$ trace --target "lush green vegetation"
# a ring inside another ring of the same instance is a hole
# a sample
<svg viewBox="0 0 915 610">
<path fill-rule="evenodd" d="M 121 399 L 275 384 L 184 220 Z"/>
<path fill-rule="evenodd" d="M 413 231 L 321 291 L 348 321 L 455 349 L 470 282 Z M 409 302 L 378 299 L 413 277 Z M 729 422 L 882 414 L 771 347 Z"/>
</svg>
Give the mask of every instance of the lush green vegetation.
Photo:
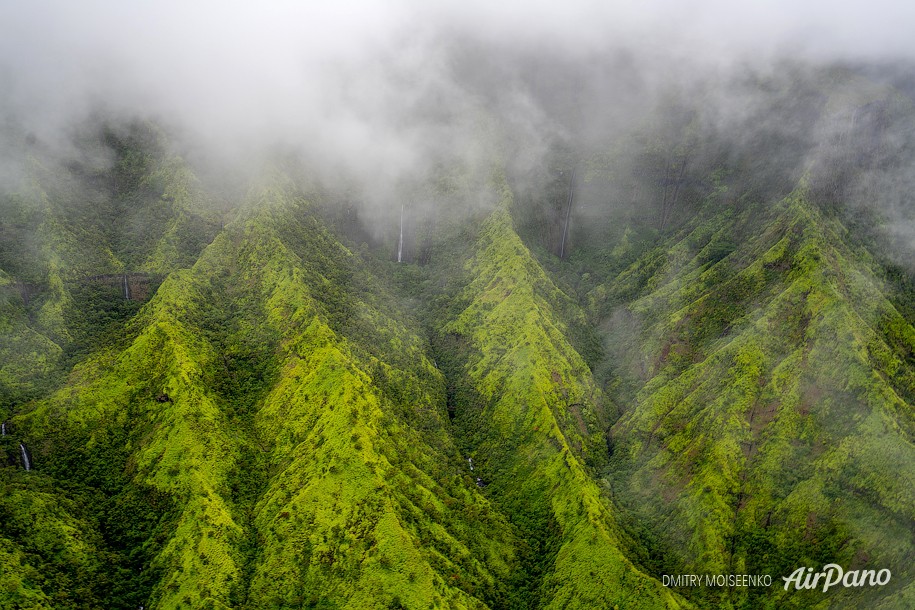
<svg viewBox="0 0 915 610">
<path fill-rule="evenodd" d="M 118 339 L 75 367 L 64 387 L 12 422 L 20 438 L 34 439 L 33 459 L 51 476 L 79 481 L 102 494 L 97 500 L 103 511 L 127 519 L 98 526 L 133 560 L 158 579 L 130 576 L 124 586 L 156 607 L 390 607 L 502 607 L 515 603 L 506 583 L 516 564 L 514 531 L 480 494 L 450 436 L 442 376 L 428 359 L 428 344 L 387 311 L 392 300 L 356 259 L 322 227 L 305 202 L 279 186 L 259 193 L 256 210 L 222 233 L 191 270 L 172 273 Z M 149 518 L 149 503 L 168 508 Z M 122 597 L 111 604 L 128 607 L 133 597 Z"/>
<path fill-rule="evenodd" d="M 867 605 L 904 606 L 911 603 L 912 515 L 912 423 L 909 402 L 913 386 L 912 327 L 884 297 L 875 266 L 866 253 L 844 246 L 843 227 L 816 212 L 802 187 L 777 206 L 749 208 L 740 214 L 700 219 L 673 237 L 660 254 L 651 252 L 594 294 L 596 307 L 609 311 L 622 295 L 641 295 L 625 307 L 630 317 L 615 315 L 609 324 L 616 354 L 627 353 L 614 373 L 631 381 L 620 385 L 620 398 L 636 404 L 613 428 L 614 453 L 611 480 L 627 491 L 619 495 L 644 524 L 654 524 L 652 539 L 662 541 L 655 550 L 663 570 L 672 573 L 790 573 L 796 566 L 835 563 L 861 568 L 878 565 L 900 574 L 900 584 L 873 600 L 869 591 L 841 590 L 831 596 L 864 596 Z M 819 594 L 747 589 L 730 592 L 704 591 L 709 603 L 745 607 L 808 607 L 850 603 Z M 746 237 L 724 258 L 708 255 L 720 232 Z M 760 213 L 767 216 L 762 233 L 754 233 Z"/>
<path fill-rule="evenodd" d="M 537 179 L 507 175 L 495 152 L 477 166 L 438 167 L 430 179 L 403 188 L 445 210 L 435 219 L 416 215 L 405 264 L 391 262 L 389 236 L 364 226 L 347 197 L 296 173 L 292 162 L 266 174 L 229 218 L 155 126 L 96 127 L 77 134 L 77 156 L 66 164 L 35 154 L 20 189 L 0 196 L 0 415 L 9 433 L 0 440 L 0 608 L 385 608 L 436 609 L 909 607 L 915 605 L 915 326 L 912 274 L 880 247 L 876 215 L 840 205 L 851 185 L 820 166 L 801 168 L 802 138 L 793 133 L 730 151 L 712 133 L 705 153 L 700 113 L 673 104 L 658 123 L 641 126 L 609 148 L 584 154 L 556 145 Z M 855 569 L 892 569 L 892 583 L 884 588 L 785 592 L 777 581 L 797 568 L 828 563 Z M 771 574 L 773 588 L 671 588 L 661 585 L 662 574 Z M 812 87 L 775 96 L 804 117 L 838 103 Z M 570 187 L 583 211 L 568 234 L 564 222 Z M 142 278 L 142 290 L 126 300 L 122 280 L 129 273 Z M 861 170 L 862 160 L 842 158 L 842 177 Z M 768 146 L 787 149 L 783 158 L 757 160 Z M 20 442 L 28 448 L 32 470 L 26 473 Z"/>
<path fill-rule="evenodd" d="M 503 200 L 482 226 L 473 254 L 466 267 L 467 284 L 456 297 L 447 300 L 445 323 L 438 328 L 439 344 L 455 351 L 448 368 L 462 394 L 455 395 L 455 421 L 466 437 L 480 477 L 485 478 L 488 493 L 525 537 L 524 577 L 517 585 L 525 590 L 533 608 L 682 607 L 678 599 L 633 565 L 624 552 L 628 542 L 616 522 L 609 497 L 591 477 L 592 469 L 601 469 L 606 464 L 606 448 L 602 432 L 607 425 L 606 405 L 586 363 L 567 340 L 565 319 L 574 317 L 574 304 L 547 277 L 515 233 L 510 216 L 511 195 L 506 186 L 496 183 Z"/>
</svg>

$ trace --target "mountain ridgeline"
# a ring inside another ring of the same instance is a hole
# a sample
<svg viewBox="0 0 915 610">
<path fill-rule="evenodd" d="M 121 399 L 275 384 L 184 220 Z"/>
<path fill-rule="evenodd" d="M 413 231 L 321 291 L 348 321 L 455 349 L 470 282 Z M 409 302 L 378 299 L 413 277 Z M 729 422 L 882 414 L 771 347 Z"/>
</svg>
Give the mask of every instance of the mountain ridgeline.
<svg viewBox="0 0 915 610">
<path fill-rule="evenodd" d="M 458 164 L 437 170 L 408 195 L 427 197 L 444 210 L 436 216 L 393 201 L 387 231 L 365 227 L 340 194 L 287 159 L 277 161 L 233 202 L 201 180 L 154 124 L 92 125 L 76 132 L 77 152 L 65 161 L 24 137 L 25 177 L 0 197 L 0 458 L 0 608 L 197 608 L 482 609 L 899 608 L 915 606 L 915 283 L 880 232 L 884 208 L 858 205 L 865 194 L 876 198 L 912 147 L 895 137 L 915 116 L 910 99 L 889 88 L 849 97 L 847 79 L 776 94 L 788 117 L 811 131 L 837 125 L 812 154 L 795 132 L 780 131 L 765 141 L 730 142 L 683 107 L 597 150 L 554 141 L 535 177 L 517 172 L 500 148 L 481 171 Z M 884 586 L 796 590 L 781 581 L 799 567 L 818 569 L 833 562 L 847 570 L 890 570 L 893 578 Z M 666 574 L 768 574 L 770 587 L 670 586 Z"/>
</svg>

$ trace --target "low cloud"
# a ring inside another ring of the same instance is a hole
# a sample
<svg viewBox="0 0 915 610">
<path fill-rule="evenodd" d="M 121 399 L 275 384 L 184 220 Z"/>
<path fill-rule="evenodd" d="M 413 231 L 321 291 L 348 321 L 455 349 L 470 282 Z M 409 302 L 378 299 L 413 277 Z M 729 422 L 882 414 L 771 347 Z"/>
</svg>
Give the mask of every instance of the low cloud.
<svg viewBox="0 0 915 610">
<path fill-rule="evenodd" d="M 714 0 L 696 2 L 648 1 L 550 3 L 513 1 L 275 2 L 257 5 L 235 2 L 66 2 L 62 1 L 6 2 L 0 9 L 0 110 L 7 133 L 26 134 L 62 151 L 71 146 L 67 129 L 95 112 L 117 117 L 144 116 L 166 125 L 188 148 L 213 159 L 246 161 L 278 145 L 301 152 L 321 172 L 344 172 L 372 185 L 377 199 L 439 162 L 459 158 L 471 165 L 486 156 L 487 137 L 498 141 L 520 174 L 539 165 L 554 142 L 600 143 L 646 120 L 646 112 L 674 93 L 697 105 L 718 131 L 739 130 L 760 116 L 780 128 L 777 114 L 764 115 L 770 99 L 757 97 L 753 86 L 734 87 L 749 72 L 753 81 L 781 72 L 785 57 L 814 63 L 911 61 L 915 54 L 910 25 L 915 22 L 915 8 L 884 0 L 858 5 L 780 0 L 746 5 Z M 14 173 L 14 152 L 0 151 L 6 175 Z"/>
</svg>

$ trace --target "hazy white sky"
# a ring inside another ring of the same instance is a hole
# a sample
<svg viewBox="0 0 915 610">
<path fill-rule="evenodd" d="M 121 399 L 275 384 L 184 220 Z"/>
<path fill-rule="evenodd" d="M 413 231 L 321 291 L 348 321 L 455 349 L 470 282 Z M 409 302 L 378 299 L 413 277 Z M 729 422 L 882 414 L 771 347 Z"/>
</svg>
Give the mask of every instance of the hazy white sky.
<svg viewBox="0 0 915 610">
<path fill-rule="evenodd" d="M 227 103 L 226 96 L 241 96 L 262 107 L 274 95 L 307 95 L 307 89 L 322 84 L 334 65 L 366 66 L 386 52 L 397 55 L 412 47 L 430 55 L 442 36 L 455 33 L 506 44 L 516 43 L 571 53 L 621 46 L 709 58 L 766 56 L 779 51 L 840 58 L 915 56 L 915 2 L 880 0 L 853 2 L 814 0 L 779 0 L 736 2 L 729 0 L 642 0 L 546 2 L 516 0 L 404 1 L 269 2 L 141 0 L 130 1 L 0 1 L 0 60 L 4 88 L 62 95 L 86 94 L 136 96 L 135 103 L 162 96 L 166 102 Z"/>
<path fill-rule="evenodd" d="M 748 59 L 763 62 L 779 54 L 825 59 L 915 57 L 915 3 L 883 0 L 864 2 L 773 0 L 763 2 L 644 0 L 540 2 L 512 0 L 242 2 L 231 1 L 0 0 L 0 107 L 6 119 L 44 136 L 101 102 L 113 109 L 161 116 L 205 133 L 232 133 L 239 141 L 286 137 L 373 154 L 387 162 L 400 158 L 410 164 L 411 135 L 401 110 L 436 97 L 449 105 L 472 103 L 462 83 L 454 81 L 448 50 L 456 40 L 493 49 L 519 48 L 575 60 L 622 47 L 637 57 L 659 57 L 670 63 L 725 65 Z M 480 69 L 486 70 L 487 57 L 482 55 Z"/>
</svg>

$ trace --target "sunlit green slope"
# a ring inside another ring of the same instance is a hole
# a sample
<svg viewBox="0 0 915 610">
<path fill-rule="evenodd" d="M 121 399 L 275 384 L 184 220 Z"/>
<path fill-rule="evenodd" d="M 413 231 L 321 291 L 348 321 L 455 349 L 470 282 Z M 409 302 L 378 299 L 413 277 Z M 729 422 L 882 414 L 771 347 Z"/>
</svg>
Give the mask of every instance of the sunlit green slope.
<svg viewBox="0 0 915 610">
<path fill-rule="evenodd" d="M 449 434 L 443 379 L 427 356 L 427 344 L 397 316 L 395 300 L 351 252 L 342 246 L 303 210 L 278 208 L 270 192 L 257 205 L 272 212 L 244 234 L 241 282 L 255 281 L 262 299 L 264 316 L 279 338 L 276 354 L 279 376 L 253 417 L 254 434 L 265 449 L 264 466 L 271 476 L 254 509 L 253 521 L 260 547 L 251 583 L 251 607 L 298 607 L 309 604 L 351 608 L 396 607 L 498 607 L 506 605 L 504 582 L 513 566 L 510 530 L 474 487 Z"/>
<path fill-rule="evenodd" d="M 504 585 L 515 563 L 512 530 L 479 493 L 449 435 L 443 379 L 427 357 L 426 343 L 392 314 L 397 303 L 351 253 L 330 235 L 290 187 L 277 186 L 255 194 L 250 213 L 218 236 L 191 269 L 172 273 L 126 330 L 123 339 L 77 366 L 63 389 L 14 422 L 31 444 L 40 470 L 105 491 L 101 508 L 111 520 L 101 526 L 150 580 L 132 576 L 135 588 L 147 587 L 152 608 L 249 607 L 253 608 L 322 607 L 504 607 L 512 594 Z M 110 604 L 128 607 L 121 598 Z"/>
<path fill-rule="evenodd" d="M 628 542 L 616 523 L 608 488 L 601 488 L 592 477 L 593 468 L 603 466 L 607 455 L 602 432 L 607 424 L 604 401 L 585 362 L 568 341 L 566 320 L 579 322 L 574 303 L 551 282 L 514 231 L 510 215 L 511 193 L 504 187 L 500 205 L 484 222 L 463 273 L 467 284 L 448 300 L 439 330 L 443 357 L 450 351 L 448 367 L 453 377 L 456 419 L 467 438 L 477 473 L 487 492 L 519 528 L 528 543 L 524 578 L 518 585 L 531 596 L 531 608 L 682 608 L 681 601 L 631 563 L 624 551 Z"/>
<path fill-rule="evenodd" d="M 612 430 L 614 480 L 622 500 L 651 532 L 659 565 L 669 573 L 773 574 L 774 588 L 688 591 L 712 607 L 846 607 L 854 604 L 886 608 L 912 607 L 915 536 L 915 420 L 911 407 L 915 395 L 915 331 L 886 298 L 878 267 L 861 247 L 853 247 L 844 228 L 809 205 L 803 186 L 773 207 L 711 208 L 668 242 L 645 255 L 615 279 L 591 292 L 592 302 L 603 317 L 624 415 Z M 805 565 L 819 570 L 825 563 L 838 563 L 846 569 L 892 569 L 892 584 L 882 588 L 836 589 L 828 593 L 784 591 L 780 578 Z"/>
<path fill-rule="evenodd" d="M 0 608 L 514 608 L 773 608 L 913 606 L 915 331 L 882 278 L 886 272 L 826 208 L 821 190 L 801 184 L 786 200 L 766 207 L 727 193 L 734 185 L 715 173 L 662 231 L 620 218 L 618 244 L 596 229 L 561 261 L 533 241 L 528 249 L 515 230 L 524 213 L 501 177 L 476 172 L 419 192 L 447 214 L 407 219 L 413 242 L 402 265 L 379 256 L 386 228 L 362 226 L 328 194 L 307 196 L 282 174 L 265 179 L 217 232 L 213 202 L 184 163 L 143 130 L 104 134 L 104 160 L 50 169 L 35 159 L 29 183 L 0 202 L 0 412 L 10 431 L 0 442 Z M 847 569 L 892 569 L 888 587 L 817 592 L 783 591 L 779 576 L 835 561 Z M 776 585 L 763 589 L 665 588 L 661 574 L 771 574 Z M 116 279 L 127 271 L 152 277 L 148 299 L 126 300 Z M 587 292 L 588 318 L 569 287 Z M 21 442 L 31 451 L 32 472 L 24 472 Z"/>
</svg>

